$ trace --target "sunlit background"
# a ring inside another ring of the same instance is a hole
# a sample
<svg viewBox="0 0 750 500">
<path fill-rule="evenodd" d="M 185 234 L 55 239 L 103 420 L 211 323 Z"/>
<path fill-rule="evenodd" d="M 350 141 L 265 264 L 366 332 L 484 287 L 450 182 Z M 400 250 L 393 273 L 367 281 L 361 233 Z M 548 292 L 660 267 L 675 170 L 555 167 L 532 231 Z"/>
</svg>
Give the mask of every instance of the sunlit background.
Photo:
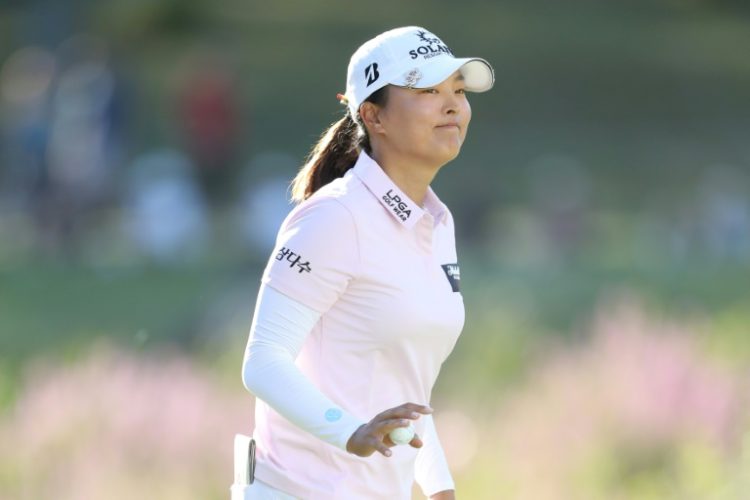
<svg viewBox="0 0 750 500">
<path fill-rule="evenodd" d="M 241 385 L 240 368 L 260 276 L 279 224 L 289 209 L 287 185 L 322 130 L 344 112 L 335 95 L 344 90 L 347 59 L 360 43 L 389 28 L 417 23 L 439 34 L 458 56 L 485 56 L 496 68 L 497 82 L 491 93 L 470 96 L 474 117 L 461 156 L 441 171 L 433 186 L 455 214 L 467 323 L 456 349 L 443 368 L 433 400 L 438 428 L 456 479 L 460 499 L 594 500 L 605 499 L 750 499 L 750 4 L 741 0 L 540 1 L 416 0 L 405 2 L 182 0 L 7 0 L 0 4 L 0 499 L 228 499 L 233 433 L 252 433 L 252 398 Z"/>
</svg>

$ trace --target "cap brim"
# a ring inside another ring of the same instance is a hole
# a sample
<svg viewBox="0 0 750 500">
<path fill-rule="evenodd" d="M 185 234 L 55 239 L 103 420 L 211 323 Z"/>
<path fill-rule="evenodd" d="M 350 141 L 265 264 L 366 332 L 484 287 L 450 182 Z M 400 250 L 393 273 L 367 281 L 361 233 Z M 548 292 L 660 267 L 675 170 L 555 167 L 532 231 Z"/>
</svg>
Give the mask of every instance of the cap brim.
<svg viewBox="0 0 750 500">
<path fill-rule="evenodd" d="M 402 86 L 409 86 L 415 88 L 428 88 L 441 83 L 458 70 L 464 78 L 465 89 L 472 92 L 484 92 L 492 88 L 495 82 L 493 67 L 485 60 L 481 58 L 469 58 L 437 57 L 433 60 L 419 67 L 420 78 L 411 85 L 407 85 L 406 80 L 392 83 Z"/>
<path fill-rule="evenodd" d="M 466 89 L 473 92 L 484 92 L 490 90 L 494 85 L 495 80 L 493 67 L 487 61 L 481 58 L 469 58 L 467 59 L 461 59 L 464 63 L 459 69 L 464 77 L 466 85 Z"/>
</svg>

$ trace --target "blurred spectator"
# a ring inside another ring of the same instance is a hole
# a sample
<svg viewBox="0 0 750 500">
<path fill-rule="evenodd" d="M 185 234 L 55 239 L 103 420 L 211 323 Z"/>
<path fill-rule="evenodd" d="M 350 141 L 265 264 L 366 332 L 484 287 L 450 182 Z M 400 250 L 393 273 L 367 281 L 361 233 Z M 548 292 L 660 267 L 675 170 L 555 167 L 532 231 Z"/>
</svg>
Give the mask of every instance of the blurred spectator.
<svg viewBox="0 0 750 500">
<path fill-rule="evenodd" d="M 198 176 L 202 186 L 210 202 L 214 204 L 221 203 L 236 171 L 235 165 L 239 127 L 239 117 L 234 79 L 226 64 L 213 54 L 201 54 L 194 56 L 179 96 L 179 117 L 181 121 L 184 135 L 185 147 L 198 168 Z"/>
<path fill-rule="evenodd" d="M 13 54 L 4 65 L 0 74 L 0 100 L 5 111 L 2 115 L 1 164 L 2 194 L 16 208 L 32 212 L 36 221 L 39 241 L 48 252 L 71 251 L 88 213 L 111 200 L 113 174 L 119 164 L 121 135 L 118 125 L 119 115 L 115 113 L 118 97 L 114 74 L 111 69 L 106 44 L 100 39 L 86 35 L 79 35 L 66 40 L 55 55 L 39 47 L 26 47 Z"/>
<path fill-rule="evenodd" d="M 69 250 L 90 211 L 111 200 L 114 174 L 119 162 L 121 136 L 115 122 L 119 116 L 114 112 L 117 98 L 115 76 L 111 69 L 106 43 L 101 39 L 87 35 L 77 35 L 62 43 L 59 50 L 60 71 L 52 100 L 49 141 L 47 151 L 48 182 L 41 207 L 41 222 L 46 231 L 47 243 Z"/>
<path fill-rule="evenodd" d="M 698 201 L 700 213 L 698 220 L 700 234 L 709 256 L 716 260 L 723 261 L 748 262 L 750 258 L 750 180 L 746 174 L 730 166 L 720 165 L 709 169 L 700 184 Z"/>
<path fill-rule="evenodd" d="M 56 59 L 50 52 L 40 47 L 29 46 L 18 50 L 10 56 L 0 70 L 0 106 L 4 111 L 0 117 L 0 195 L 18 208 L 29 208 L 35 204 L 35 199 L 43 189 L 46 177 L 45 157 L 49 133 L 50 99 L 56 71 Z"/>
<path fill-rule="evenodd" d="M 289 200 L 289 187 L 291 179 L 299 165 L 294 157 L 285 153 L 271 152 L 256 156 L 249 165 L 241 181 L 241 190 L 237 210 L 236 220 L 244 244 L 250 249 L 261 253 L 271 251 L 280 225 L 292 207 Z"/>
<path fill-rule="evenodd" d="M 55 55 L 40 47 L 25 47 L 13 54 L 4 65 L 0 77 L 0 92 L 3 109 L 1 164 L 2 196 L 17 209 L 32 212 L 37 228 L 38 240 L 44 250 L 52 253 L 71 252 L 90 212 L 111 200 L 113 174 L 119 162 L 121 137 L 116 126 L 119 117 L 113 111 L 117 104 L 116 82 L 111 69 L 106 43 L 101 39 L 87 35 L 77 35 L 63 42 Z"/>
<path fill-rule="evenodd" d="M 162 263 L 178 262 L 198 257 L 205 246 L 208 230 L 208 224 L 204 200 L 192 176 L 193 167 L 188 157 L 181 152 L 171 149 L 163 149 L 146 153 L 136 158 L 127 173 L 124 196 L 125 202 L 124 218 L 126 232 L 141 253 Z"/>
</svg>

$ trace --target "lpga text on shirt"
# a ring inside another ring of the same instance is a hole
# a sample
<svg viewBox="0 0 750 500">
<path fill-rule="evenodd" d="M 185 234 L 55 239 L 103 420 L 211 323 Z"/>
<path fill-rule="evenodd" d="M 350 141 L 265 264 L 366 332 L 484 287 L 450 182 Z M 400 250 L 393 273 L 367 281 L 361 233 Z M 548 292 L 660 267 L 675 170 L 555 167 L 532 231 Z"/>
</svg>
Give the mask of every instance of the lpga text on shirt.
<svg viewBox="0 0 750 500">
<path fill-rule="evenodd" d="M 401 220 L 406 221 L 411 215 L 412 211 L 404 200 L 397 194 L 393 194 L 393 189 L 389 189 L 387 193 L 383 195 L 382 199 L 386 202 L 387 205 L 391 207 L 393 211 Z"/>
</svg>

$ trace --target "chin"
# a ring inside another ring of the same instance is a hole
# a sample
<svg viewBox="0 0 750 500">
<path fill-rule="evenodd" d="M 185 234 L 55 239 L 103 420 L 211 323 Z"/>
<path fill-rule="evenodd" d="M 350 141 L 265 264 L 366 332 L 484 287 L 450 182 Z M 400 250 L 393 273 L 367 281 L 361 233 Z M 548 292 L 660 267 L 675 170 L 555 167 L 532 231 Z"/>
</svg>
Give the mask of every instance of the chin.
<svg viewBox="0 0 750 500">
<path fill-rule="evenodd" d="M 460 146 L 454 147 L 446 147 L 443 145 L 436 147 L 427 154 L 422 156 L 426 161 L 427 164 L 436 165 L 440 167 L 448 163 L 456 158 L 460 151 Z"/>
<path fill-rule="evenodd" d="M 453 160 L 459 155 L 460 151 L 460 146 L 456 146 L 458 147 L 448 149 L 443 156 L 443 160 L 442 163 L 444 164 L 449 162 Z"/>
</svg>

